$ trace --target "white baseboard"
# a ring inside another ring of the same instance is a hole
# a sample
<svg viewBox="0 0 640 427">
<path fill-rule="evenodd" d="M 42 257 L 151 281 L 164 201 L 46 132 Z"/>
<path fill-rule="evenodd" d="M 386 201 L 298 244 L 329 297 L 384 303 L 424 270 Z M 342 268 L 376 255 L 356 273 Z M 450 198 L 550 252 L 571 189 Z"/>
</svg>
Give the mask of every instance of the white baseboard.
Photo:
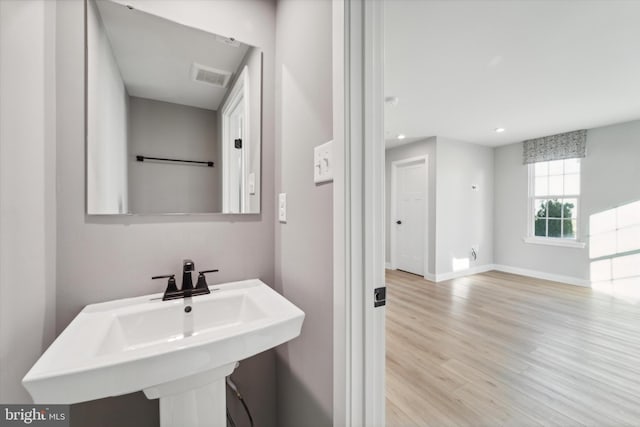
<svg viewBox="0 0 640 427">
<path fill-rule="evenodd" d="M 517 274 L 521 276 L 532 277 L 535 279 L 549 280 L 553 282 L 565 283 L 569 285 L 587 287 L 591 287 L 591 281 L 570 276 L 565 276 L 558 274 L 547 273 L 543 271 L 531 270 L 524 268 L 516 267 L 512 267 L 508 265 L 496 264 L 485 264 L 463 270 L 439 274 L 425 273 L 424 278 L 433 282 L 442 282 L 446 280 L 456 279 L 459 277 L 469 276 L 473 274 L 484 273 L 493 270 L 505 273 Z M 391 269 L 391 263 L 385 263 L 385 269 Z"/>
<path fill-rule="evenodd" d="M 486 272 L 494 269 L 494 264 L 483 265 L 474 267 L 467 269 L 454 272 L 450 272 L 441 274 L 437 274 L 433 277 L 435 282 L 439 282 L 475 274 Z"/>
<path fill-rule="evenodd" d="M 486 264 L 455 272 L 451 272 L 435 275 L 427 272 L 424 276 L 425 279 L 436 283 L 457 278 L 485 272 L 494 270 L 497 271 L 525 276 L 539 279 L 552 281 L 577 286 L 588 287 L 592 286 L 589 280 L 568 276 L 560 275 L 534 270 L 526 269 L 504 265 L 494 264 Z M 386 268 L 391 269 L 390 263 L 386 263 Z"/>
<path fill-rule="evenodd" d="M 392 266 L 390 262 L 386 262 L 385 265 L 385 269 L 392 269 Z"/>
<path fill-rule="evenodd" d="M 560 275 L 538 271 L 503 265 L 493 264 L 488 264 L 459 271 L 440 274 L 436 275 L 431 278 L 426 278 L 433 281 L 438 282 L 444 281 L 466 276 L 485 272 L 493 270 L 508 273 L 546 280 L 558 282 L 571 285 L 585 287 L 590 287 L 591 285 L 589 280 L 568 276 Z"/>
<path fill-rule="evenodd" d="M 589 280 L 568 276 L 560 275 L 515 267 L 494 264 L 492 269 L 498 271 L 546 280 L 558 282 L 576 286 L 588 287 L 592 286 Z"/>
</svg>

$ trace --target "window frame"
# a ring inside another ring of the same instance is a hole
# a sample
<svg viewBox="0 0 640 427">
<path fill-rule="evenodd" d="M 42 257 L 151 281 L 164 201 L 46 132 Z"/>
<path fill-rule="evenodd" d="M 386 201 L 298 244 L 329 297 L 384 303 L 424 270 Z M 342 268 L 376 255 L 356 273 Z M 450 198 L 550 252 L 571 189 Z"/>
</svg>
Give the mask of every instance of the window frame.
<svg viewBox="0 0 640 427">
<path fill-rule="evenodd" d="M 528 187 L 527 218 L 527 233 L 524 239 L 525 243 L 537 244 L 577 248 L 584 248 L 585 244 L 580 238 L 580 228 L 582 212 L 581 205 L 581 194 L 563 195 L 549 195 L 537 197 L 535 194 L 535 167 L 536 163 L 531 163 L 527 165 L 528 167 Z M 535 236 L 535 217 L 534 210 L 537 205 L 536 200 L 543 199 L 552 200 L 575 199 L 577 214 L 575 218 L 576 224 L 574 232 L 574 237 L 561 237 Z M 582 180 L 582 164 L 581 159 L 575 159 L 579 161 L 580 169 L 579 175 L 581 184 Z M 582 185 L 580 185 L 580 193 L 582 193 Z M 563 178 L 565 175 L 563 165 Z M 543 163 L 549 163 L 549 161 Z"/>
</svg>

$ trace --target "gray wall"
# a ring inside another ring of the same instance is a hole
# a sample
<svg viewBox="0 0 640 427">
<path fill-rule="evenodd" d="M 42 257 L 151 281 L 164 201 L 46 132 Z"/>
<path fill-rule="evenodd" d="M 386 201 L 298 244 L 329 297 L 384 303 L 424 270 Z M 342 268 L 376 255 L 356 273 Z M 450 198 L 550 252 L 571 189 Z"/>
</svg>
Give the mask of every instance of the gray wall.
<svg viewBox="0 0 640 427">
<path fill-rule="evenodd" d="M 182 258 L 191 257 L 199 267 L 218 267 L 220 272 L 210 278 L 210 283 L 257 277 L 269 284 L 274 284 L 274 187 L 274 84 L 265 84 L 263 95 L 263 214 L 243 217 L 214 215 L 161 217 L 153 216 L 108 218 L 88 217 L 84 214 L 84 103 L 83 2 L 75 0 L 58 1 L 57 30 L 57 156 L 58 160 L 57 283 L 57 330 L 61 331 L 85 304 L 161 291 L 166 284 L 150 281 L 150 275 L 180 271 Z M 200 2 L 126 0 L 134 7 L 205 30 L 233 36 L 247 43 L 262 47 L 264 54 L 264 82 L 274 82 L 275 7 L 272 2 L 257 0 L 237 2 L 214 1 Z M 267 352 L 242 363 L 234 377 L 250 405 L 255 418 L 264 426 L 275 426 L 275 371 L 274 352 Z M 77 425 L 90 425 L 91 420 L 115 407 L 124 408 L 112 425 L 127 426 L 157 425 L 157 403 L 135 396 L 118 398 L 118 403 L 94 403 L 75 409 Z M 239 411 L 235 418 L 240 421 L 244 415 Z"/>
<path fill-rule="evenodd" d="M 429 220 L 428 227 L 428 273 L 435 274 L 436 210 L 436 138 L 432 137 L 422 141 L 418 141 L 408 144 L 386 150 L 386 155 L 385 159 L 386 163 L 385 170 L 386 218 L 385 228 L 386 244 L 386 262 L 390 263 L 390 253 L 391 249 L 390 232 L 391 223 L 395 220 L 391 215 L 391 168 L 392 162 L 419 156 L 428 155 L 428 216 Z"/>
<path fill-rule="evenodd" d="M 0 403 L 30 403 L 30 397 L 21 384 L 22 378 L 55 336 L 55 150 L 55 59 L 54 54 L 55 32 L 55 3 L 44 0 L 26 2 L 2 0 L 0 4 L 0 298 Z"/>
<path fill-rule="evenodd" d="M 437 137 L 436 179 L 436 278 L 441 275 L 454 272 L 453 263 L 454 259 L 469 260 L 469 267 L 473 268 L 493 263 L 493 215 L 494 193 L 493 171 L 494 165 L 492 148 L 445 138 Z M 475 262 L 471 257 L 471 246 L 478 246 L 478 257 Z M 472 190 L 472 185 L 477 185 L 477 191 Z"/>
<path fill-rule="evenodd" d="M 276 139 L 279 143 L 276 168 L 280 173 L 276 192 L 287 192 L 288 215 L 286 224 L 276 224 L 276 289 L 305 312 L 306 316 L 300 337 L 278 348 L 277 355 L 278 403 L 278 427 L 332 426 L 333 398 L 333 299 L 332 184 L 315 185 L 313 181 L 313 147 L 332 139 L 332 2 L 323 0 L 280 0 L 277 7 L 276 116 L 277 120 Z"/>
<path fill-rule="evenodd" d="M 132 213 L 208 213 L 221 211 L 221 178 L 219 172 L 222 166 L 220 157 L 217 115 L 216 111 L 130 96 L 129 109 L 130 136 L 129 177 L 130 205 Z M 144 161 L 137 162 L 135 155 L 193 160 L 214 161 L 214 168 L 196 165 Z"/>
<path fill-rule="evenodd" d="M 495 263 L 499 264 L 586 280 L 590 280 L 588 245 L 583 249 L 535 245 L 522 242 L 527 232 L 527 191 L 528 179 L 527 166 L 522 164 L 522 144 L 518 143 L 496 148 L 495 153 L 495 179 L 496 185 L 495 214 Z M 640 200 L 640 133 L 640 120 L 626 123 L 587 130 L 587 157 L 581 161 L 581 195 L 579 232 L 582 240 L 588 242 L 590 216 L 624 204 Z"/>
</svg>

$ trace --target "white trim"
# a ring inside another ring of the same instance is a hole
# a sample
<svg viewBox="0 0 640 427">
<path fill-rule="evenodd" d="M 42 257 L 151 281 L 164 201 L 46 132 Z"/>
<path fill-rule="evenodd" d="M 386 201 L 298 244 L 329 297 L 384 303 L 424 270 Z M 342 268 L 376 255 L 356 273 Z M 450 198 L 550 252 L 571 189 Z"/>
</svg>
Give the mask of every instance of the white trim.
<svg viewBox="0 0 640 427">
<path fill-rule="evenodd" d="M 476 266 L 471 268 L 454 272 L 450 272 L 441 274 L 436 274 L 433 281 L 437 282 L 436 283 L 444 281 L 476 274 L 487 272 L 495 269 L 493 264 L 488 264 L 486 265 Z"/>
<path fill-rule="evenodd" d="M 580 237 L 579 233 L 580 229 L 582 213 L 581 206 L 581 194 L 573 195 L 569 194 L 561 195 L 535 196 L 535 163 L 531 163 L 526 166 L 528 166 L 528 204 L 526 239 L 557 239 L 552 237 L 538 237 L 534 235 L 534 204 L 536 199 L 557 199 L 576 198 L 576 207 L 578 214 L 576 218 L 576 222 L 575 239 L 568 239 L 566 240 L 580 243 L 583 245 L 560 244 L 548 243 L 549 245 L 558 246 L 575 247 L 577 248 L 584 247 L 584 243 L 579 241 Z M 578 158 L 580 167 L 580 191 L 582 191 L 582 161 Z M 537 241 L 526 241 L 526 243 L 530 243 L 547 244 Z M 563 166 L 563 177 L 564 175 L 564 164 Z"/>
<path fill-rule="evenodd" d="M 333 0 L 333 42 L 334 156 L 334 238 L 334 398 L 333 425 L 348 427 L 376 427 L 385 425 L 385 343 L 384 306 L 374 309 L 374 288 L 385 285 L 384 214 L 384 177 L 385 173 L 383 63 L 383 2 L 363 0 Z"/>
<path fill-rule="evenodd" d="M 425 273 L 424 278 L 424 279 L 429 281 L 436 282 L 436 278 L 434 274 L 430 273 Z"/>
<path fill-rule="evenodd" d="M 362 268 L 353 268 L 361 264 L 362 229 L 357 226 L 361 207 L 359 203 L 353 203 L 361 190 L 361 165 L 353 160 L 354 154 L 357 160 L 360 153 L 355 152 L 353 140 L 362 139 L 356 120 L 360 118 L 362 105 L 350 99 L 360 100 L 362 96 L 356 83 L 362 76 L 362 65 L 351 56 L 352 45 L 358 42 L 358 29 L 363 25 L 355 20 L 359 13 L 352 14 L 352 2 L 348 0 L 336 0 L 333 4 L 333 17 L 334 37 L 333 41 L 334 159 L 334 358 L 334 402 L 333 425 L 349 427 L 362 424 L 364 411 L 363 396 L 363 364 L 364 356 L 363 333 L 363 305 L 357 302 L 364 299 Z"/>
<path fill-rule="evenodd" d="M 460 271 L 441 274 L 434 277 L 432 274 L 429 279 L 425 274 L 425 279 L 436 282 L 436 283 L 461 277 L 492 271 L 496 271 L 519 275 L 539 279 L 551 281 L 569 285 L 584 287 L 591 287 L 591 283 L 589 280 L 568 276 L 549 273 L 545 272 L 498 264 L 489 264 Z"/>
<path fill-rule="evenodd" d="M 538 237 L 526 237 L 522 240 L 528 244 L 546 245 L 551 246 L 572 248 L 581 249 L 585 248 L 586 243 L 581 241 L 577 241 L 572 239 L 548 238 Z"/>
<path fill-rule="evenodd" d="M 364 63 L 360 82 L 363 86 L 363 97 L 359 101 L 364 121 L 351 123 L 362 127 L 364 134 L 361 143 L 363 147 L 363 210 L 361 218 L 365 236 L 358 243 L 363 246 L 364 260 L 364 297 L 353 306 L 364 305 L 364 354 L 362 359 L 364 367 L 364 382 L 363 423 L 353 425 L 377 427 L 386 425 L 385 371 L 386 365 L 385 320 L 386 306 L 374 307 L 374 288 L 385 286 L 386 280 L 384 268 L 385 252 L 385 146 L 384 127 L 384 69 L 383 65 L 384 51 L 384 1 L 357 0 L 362 3 L 362 52 L 358 56 L 357 51 L 351 50 L 351 57 Z"/>
<path fill-rule="evenodd" d="M 229 170 L 229 164 L 228 157 L 230 153 L 229 140 L 230 131 L 229 127 L 230 114 L 240 102 L 244 102 L 244 119 L 242 133 L 242 169 L 241 190 L 242 198 L 240 202 L 240 212 L 245 212 L 249 204 L 249 196 L 246 190 L 246 183 L 248 179 L 248 167 L 250 156 L 250 94 L 250 85 L 248 67 L 246 64 L 232 88 L 224 104 L 221 109 L 222 129 L 222 212 L 225 213 L 229 212 L 229 190 L 227 185 Z"/>
<path fill-rule="evenodd" d="M 249 70 L 246 64 L 241 74 L 241 77 L 243 81 L 244 114 L 243 133 L 243 157 L 242 162 L 243 166 L 242 189 L 242 194 L 243 198 L 242 205 L 242 213 L 248 213 L 251 205 L 251 196 L 248 189 L 249 175 L 252 171 L 250 167 L 251 163 L 251 153 L 253 144 L 251 132 L 251 88 Z"/>
<path fill-rule="evenodd" d="M 363 92 L 362 78 L 364 73 L 362 59 L 364 47 L 362 37 L 363 17 L 361 1 L 345 0 L 345 104 L 345 178 L 347 250 L 347 271 L 346 286 L 347 300 L 345 306 L 347 329 L 347 349 L 346 354 L 347 362 L 346 419 L 344 424 L 335 424 L 347 427 L 364 426 L 365 412 L 365 374 L 364 363 L 366 355 L 366 347 L 364 334 L 366 290 L 364 279 L 363 230 L 362 226 L 363 214 L 363 138 Z"/>
<path fill-rule="evenodd" d="M 393 268 L 390 262 L 385 262 L 385 269 L 390 270 L 395 270 L 395 268 Z"/>
<path fill-rule="evenodd" d="M 538 271 L 503 265 L 493 265 L 493 269 L 497 271 L 525 276 L 540 279 L 552 281 L 576 286 L 587 287 L 592 286 L 589 280 L 568 276 L 560 275 Z"/>
<path fill-rule="evenodd" d="M 385 425 L 385 343 L 384 306 L 374 308 L 374 288 L 384 285 L 384 214 L 384 165 L 385 156 L 383 119 L 384 107 L 383 76 L 383 2 L 363 0 L 335 0 L 334 19 L 334 113 L 344 107 L 343 116 L 334 117 L 334 153 L 345 156 L 342 171 L 334 171 L 334 248 L 343 259 L 337 258 L 334 252 L 334 270 L 337 274 L 334 286 L 334 407 L 333 425 L 348 427 L 376 427 Z M 344 137 L 343 150 L 337 149 L 336 141 Z M 338 42 L 344 29 L 343 44 Z M 344 77 L 344 89 L 340 86 Z"/>
<path fill-rule="evenodd" d="M 424 240 L 423 245 L 424 249 L 423 254 L 423 274 L 425 275 L 429 272 L 428 265 L 428 244 L 429 240 L 428 236 L 429 230 L 429 207 L 428 203 L 429 195 L 429 184 L 428 179 L 429 175 L 428 164 L 428 155 L 422 155 L 391 162 L 391 186 L 390 184 L 391 196 L 390 217 L 388 221 L 390 229 L 390 263 L 393 269 L 397 269 L 397 249 L 395 220 L 397 219 L 397 196 L 396 192 L 397 176 L 397 170 L 404 165 L 413 163 L 424 162 L 425 182 L 424 207 Z"/>
</svg>

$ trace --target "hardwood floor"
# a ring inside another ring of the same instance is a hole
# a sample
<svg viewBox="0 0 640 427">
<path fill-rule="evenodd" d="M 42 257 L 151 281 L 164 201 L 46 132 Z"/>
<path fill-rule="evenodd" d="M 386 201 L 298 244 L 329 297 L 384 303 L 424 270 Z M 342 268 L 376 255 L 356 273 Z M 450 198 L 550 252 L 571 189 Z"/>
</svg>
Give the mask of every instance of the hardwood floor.
<svg viewBox="0 0 640 427">
<path fill-rule="evenodd" d="M 435 284 L 412 274 L 387 270 L 386 367 L 387 426 L 531 426 L 535 425 L 564 426 L 582 425 L 597 426 L 640 425 L 640 306 L 590 289 L 497 272 L 490 272 Z"/>
</svg>

